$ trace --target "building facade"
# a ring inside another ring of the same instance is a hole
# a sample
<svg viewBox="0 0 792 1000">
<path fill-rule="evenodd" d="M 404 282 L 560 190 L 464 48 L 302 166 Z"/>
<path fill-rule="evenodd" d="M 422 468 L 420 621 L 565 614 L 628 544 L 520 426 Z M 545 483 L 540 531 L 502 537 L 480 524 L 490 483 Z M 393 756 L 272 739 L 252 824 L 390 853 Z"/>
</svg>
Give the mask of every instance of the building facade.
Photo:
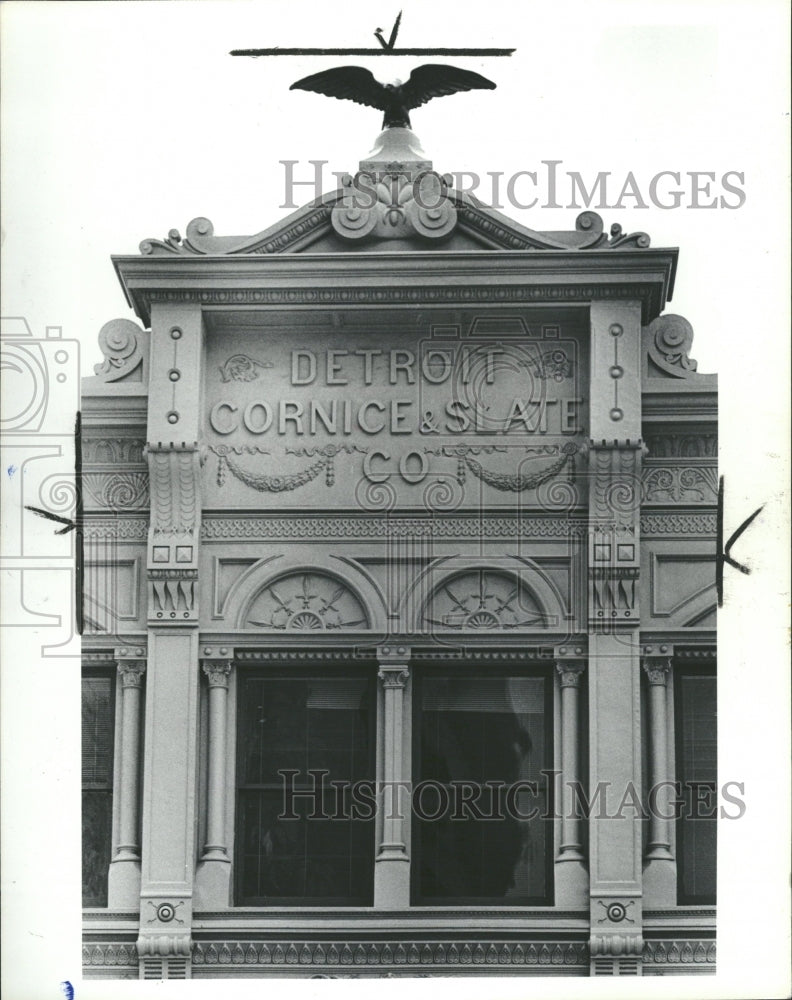
<svg viewBox="0 0 792 1000">
<path fill-rule="evenodd" d="M 83 849 L 85 976 L 99 978 L 440 975 L 649 975 L 714 972 L 715 955 L 717 390 L 715 377 L 697 373 L 689 323 L 666 312 L 678 256 L 585 211 L 568 232 L 534 232 L 446 187 L 408 129 L 387 129 L 344 186 L 254 237 L 218 237 L 204 218 L 113 263 L 140 324 L 116 319 L 99 333 L 103 360 L 83 384 L 81 485 L 84 514 Z"/>
</svg>

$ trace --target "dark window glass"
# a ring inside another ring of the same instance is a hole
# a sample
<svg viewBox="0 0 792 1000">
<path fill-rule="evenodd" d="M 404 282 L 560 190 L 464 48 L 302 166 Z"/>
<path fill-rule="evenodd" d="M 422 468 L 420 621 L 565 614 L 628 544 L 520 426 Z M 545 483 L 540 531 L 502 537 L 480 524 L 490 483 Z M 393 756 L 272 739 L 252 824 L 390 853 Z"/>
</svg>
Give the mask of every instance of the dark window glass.
<svg viewBox="0 0 792 1000">
<path fill-rule="evenodd" d="M 374 779 L 372 681 L 367 676 L 303 676 L 248 676 L 241 679 L 239 707 L 239 780 L 236 860 L 237 876 L 237 901 L 239 905 L 370 905 L 372 900 L 374 835 L 373 811 L 356 809 L 351 785 Z"/>
<path fill-rule="evenodd" d="M 551 765 L 550 740 L 552 721 L 548 701 L 551 687 L 547 676 L 505 675 L 476 676 L 463 671 L 452 673 L 427 673 L 418 681 L 419 720 L 415 727 L 416 744 L 413 813 L 413 900 L 421 904 L 479 903 L 521 905 L 551 902 L 552 823 L 548 816 L 548 786 L 543 772 Z"/>
<path fill-rule="evenodd" d="M 114 685 L 113 678 L 110 674 L 102 676 L 87 676 L 82 679 L 82 860 L 83 907 L 102 907 L 107 905 L 107 888 L 110 859 L 112 816 Z"/>
<path fill-rule="evenodd" d="M 677 771 L 682 790 L 682 804 L 677 829 L 678 890 L 680 903 L 714 903 L 716 898 L 717 748 L 716 678 L 714 674 L 679 669 L 676 678 L 677 750 Z"/>
</svg>

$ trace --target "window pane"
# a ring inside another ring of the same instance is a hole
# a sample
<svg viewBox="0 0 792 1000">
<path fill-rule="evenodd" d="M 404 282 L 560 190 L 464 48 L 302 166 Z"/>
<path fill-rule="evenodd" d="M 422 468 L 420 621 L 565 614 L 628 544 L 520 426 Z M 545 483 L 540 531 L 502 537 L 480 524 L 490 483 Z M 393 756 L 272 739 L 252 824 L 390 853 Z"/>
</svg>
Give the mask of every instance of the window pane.
<svg viewBox="0 0 792 1000">
<path fill-rule="evenodd" d="M 87 907 L 107 906 L 107 885 L 111 846 L 113 755 L 113 678 L 108 675 L 82 678 L 82 861 L 83 905 Z"/>
<path fill-rule="evenodd" d="M 420 745 L 418 783 L 430 783 L 415 801 L 418 813 L 414 827 L 418 842 L 418 898 L 425 903 L 488 900 L 506 905 L 545 901 L 549 894 L 547 858 L 551 843 L 549 822 L 540 817 L 548 810 L 542 770 L 548 767 L 545 677 L 425 676 L 420 686 Z"/>
<path fill-rule="evenodd" d="M 370 904 L 373 891 L 374 821 L 353 817 L 350 784 L 356 780 L 373 780 L 371 682 L 366 677 L 300 676 L 284 677 L 247 677 L 240 686 L 240 783 L 237 853 L 239 902 L 243 905 L 274 905 L 312 901 L 322 905 Z M 343 782 L 344 791 L 336 791 L 329 782 Z M 315 777 L 317 770 L 330 773 Z"/>
<path fill-rule="evenodd" d="M 714 675 L 696 674 L 680 671 L 677 676 L 678 725 L 680 736 L 678 744 L 678 775 L 682 785 L 683 806 L 678 826 L 678 874 L 680 902 L 699 903 L 714 903 L 716 896 L 716 838 L 717 740 L 716 679 Z"/>
</svg>

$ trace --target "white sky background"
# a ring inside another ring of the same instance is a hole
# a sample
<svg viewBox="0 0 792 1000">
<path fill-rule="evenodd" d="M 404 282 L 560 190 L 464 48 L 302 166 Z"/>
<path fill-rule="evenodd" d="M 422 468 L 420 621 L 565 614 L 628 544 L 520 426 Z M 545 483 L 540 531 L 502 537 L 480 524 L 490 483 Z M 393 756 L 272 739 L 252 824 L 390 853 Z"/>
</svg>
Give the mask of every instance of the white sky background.
<svg viewBox="0 0 792 1000">
<path fill-rule="evenodd" d="M 788 962 L 788 780 L 788 666 L 786 661 L 788 500 L 788 91 L 787 4 L 783 1 L 589 2 L 420 4 L 414 0 L 369 5 L 198 0 L 110 3 L 21 3 L 2 3 L 2 314 L 26 317 L 36 337 L 50 324 L 81 342 L 83 375 L 102 359 L 95 338 L 106 320 L 130 314 L 108 257 L 112 253 L 136 253 L 139 242 L 207 215 L 219 235 L 256 234 L 285 216 L 283 159 L 305 161 L 301 177 L 311 177 L 308 159 L 328 160 L 326 190 L 336 187 L 329 170 L 354 171 L 380 129 L 376 110 L 287 89 L 299 77 L 343 62 L 365 65 L 382 79 L 405 76 L 424 59 L 230 58 L 232 47 L 373 46 L 375 26 L 388 34 L 401 4 L 404 14 L 397 46 L 515 46 L 511 59 L 447 59 L 494 79 L 498 90 L 439 99 L 413 113 L 414 128 L 438 171 L 542 171 L 541 160 L 556 159 L 591 183 L 598 171 L 613 171 L 615 190 L 632 170 L 646 198 L 650 178 L 660 170 L 744 172 L 746 200 L 741 209 L 601 209 L 605 224 L 649 232 L 653 246 L 680 246 L 680 264 L 671 310 L 691 320 L 700 372 L 719 372 L 722 425 L 721 468 L 727 482 L 727 533 L 763 502 L 767 509 L 733 552 L 753 567 L 751 578 L 727 573 L 727 604 L 721 622 L 721 780 L 745 780 L 748 811 L 739 823 L 721 823 L 719 979 L 605 984 L 609 995 L 750 996 L 784 996 Z M 21 882 L 38 893 L 12 912 L 16 933 L 6 951 L 5 972 L 32 986 L 9 999 L 57 997 L 59 980 L 80 978 L 77 962 L 62 970 L 44 955 L 62 953 L 32 927 L 43 906 L 76 944 L 78 921 L 76 882 L 53 900 L 45 865 L 38 881 L 28 871 Z M 72 809 L 77 779 L 75 762 L 36 777 L 29 795 L 46 794 L 56 808 Z M 535 230 L 572 229 L 578 211 L 506 208 L 502 211 Z M 23 749 L 5 747 L 6 836 L 19 835 L 23 813 L 12 766 Z M 503 979 L 484 984 L 456 979 L 456 995 L 520 996 L 526 985 Z M 149 996 L 147 984 L 80 985 L 76 997 Z M 542 987 L 543 995 L 590 996 L 601 984 L 579 980 Z M 29 683 L 23 672 L 9 679 L 7 665 L 3 679 L 4 712 L 13 711 L 14 683 Z M 333 994 L 375 987 L 369 982 L 321 984 Z M 25 831 L 45 856 L 51 831 Z M 208 997 L 210 983 L 184 987 Z M 16 872 L 3 871 L 4 900 L 7 889 Z M 376 991 L 405 987 L 382 981 Z M 269 984 L 247 984 L 258 996 Z"/>
</svg>

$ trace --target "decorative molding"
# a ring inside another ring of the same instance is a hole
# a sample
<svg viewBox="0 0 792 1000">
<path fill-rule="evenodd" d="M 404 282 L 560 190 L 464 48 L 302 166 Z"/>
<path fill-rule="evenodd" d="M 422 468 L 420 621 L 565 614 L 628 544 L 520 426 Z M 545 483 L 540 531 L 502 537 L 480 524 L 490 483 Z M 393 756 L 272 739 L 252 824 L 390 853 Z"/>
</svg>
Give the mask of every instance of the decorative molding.
<svg viewBox="0 0 792 1000">
<path fill-rule="evenodd" d="M 693 330 L 691 324 L 683 317 L 672 313 L 656 317 L 646 328 L 648 336 L 648 355 L 651 360 L 661 371 L 677 378 L 689 378 L 695 375 L 697 368 L 697 362 L 689 358 L 689 353 L 693 339 Z"/>
<path fill-rule="evenodd" d="M 588 950 L 586 942 L 489 940 L 465 941 L 441 940 L 403 940 L 375 941 L 355 939 L 344 941 L 287 940 L 258 942 L 251 940 L 200 940 L 193 943 L 192 961 L 194 966 L 343 967 L 393 967 L 502 966 L 579 967 L 588 965 Z"/>
<path fill-rule="evenodd" d="M 598 925 L 606 922 L 613 923 L 617 923 L 626 922 L 630 924 L 635 924 L 635 919 L 629 915 L 630 908 L 635 905 L 635 900 L 629 900 L 622 902 L 617 900 L 610 902 L 601 899 L 596 901 L 603 907 L 604 911 L 603 915 L 597 920 Z"/>
<path fill-rule="evenodd" d="M 298 650 L 285 649 L 275 650 L 270 649 L 244 650 L 235 650 L 235 659 L 241 662 L 317 661 L 324 662 L 346 662 L 352 657 L 362 659 L 375 659 L 375 652 L 373 648 L 369 650 L 361 650 L 357 648 L 351 650 L 347 647 L 330 650 L 318 650 L 307 648 L 302 648 Z"/>
<path fill-rule="evenodd" d="M 84 468 L 88 466 L 116 466 L 120 464 L 136 465 L 145 467 L 144 449 L 146 444 L 144 439 L 120 437 L 114 438 L 99 437 L 95 438 L 82 436 L 81 441 L 82 463 Z"/>
<path fill-rule="evenodd" d="M 518 629 L 540 625 L 546 627 L 557 623 L 555 619 L 545 614 L 527 587 L 517 578 L 501 572 L 481 568 L 460 574 L 442 582 L 431 595 L 423 613 L 423 622 L 446 629 L 483 630 L 501 630 Z"/>
<path fill-rule="evenodd" d="M 263 370 L 274 368 L 274 363 L 269 361 L 259 361 L 243 354 L 237 354 L 228 358 L 224 364 L 219 367 L 222 382 L 236 381 L 247 382 L 257 380 Z"/>
<path fill-rule="evenodd" d="M 674 658 L 678 661 L 684 661 L 715 662 L 717 659 L 717 650 L 715 646 L 701 647 L 692 647 L 676 646 L 674 649 Z"/>
<path fill-rule="evenodd" d="M 609 236 L 605 234 L 603 220 L 597 213 L 589 211 L 582 212 L 576 219 L 576 231 L 562 234 L 556 233 L 551 234 L 531 231 L 499 215 L 495 216 L 466 199 L 458 198 L 458 208 L 461 223 L 467 228 L 481 235 L 505 249 L 576 249 L 580 250 L 622 248 L 647 249 L 650 245 L 650 237 L 645 233 L 624 234 L 619 224 L 612 225 Z"/>
<path fill-rule="evenodd" d="M 136 542 L 144 542 L 148 539 L 149 523 L 147 519 L 139 518 L 105 518 L 87 517 L 83 529 L 83 536 L 85 540 L 100 539 Z"/>
<path fill-rule="evenodd" d="M 644 941 L 643 954 L 643 963 L 680 965 L 695 964 L 715 964 L 717 957 L 717 945 L 714 939 L 674 939 L 650 939 Z"/>
<path fill-rule="evenodd" d="M 88 386 L 98 383 L 133 382 L 146 384 L 149 346 L 149 335 L 136 323 L 128 319 L 118 318 L 105 323 L 99 332 L 98 341 L 104 360 L 94 366 L 95 376 L 85 380 Z"/>
<path fill-rule="evenodd" d="M 245 626 L 284 631 L 307 631 L 356 629 L 369 627 L 368 617 L 359 599 L 344 583 L 325 574 L 319 573 L 294 573 L 280 578 L 267 586 L 254 598 L 245 615 Z"/>
<path fill-rule="evenodd" d="M 198 443 L 148 443 L 146 449 L 149 465 L 152 498 L 151 511 L 151 530 L 154 535 L 193 535 L 198 525 L 200 502 L 200 455 Z"/>
<path fill-rule="evenodd" d="M 643 445 L 642 441 L 621 441 L 605 442 L 591 441 L 589 447 L 591 484 L 590 503 L 592 516 L 606 523 L 615 523 L 617 528 L 634 528 L 639 514 L 641 498 L 640 483 L 640 468 Z"/>
<path fill-rule="evenodd" d="M 600 956 L 618 958 L 624 956 L 642 955 L 643 949 L 643 939 L 640 933 L 636 932 L 631 933 L 628 929 L 625 933 L 595 933 L 591 935 L 589 946 L 592 959 Z"/>
<path fill-rule="evenodd" d="M 459 483 L 464 484 L 466 476 L 465 469 L 469 469 L 476 477 L 499 491 L 520 492 L 537 487 L 557 477 L 569 463 L 574 475 L 574 456 L 578 451 L 578 446 L 572 442 L 568 442 L 561 447 L 554 447 L 556 453 L 560 452 L 561 456 L 554 462 L 538 472 L 531 474 L 504 474 L 485 469 L 480 463 L 471 457 L 471 453 L 476 453 L 479 449 L 469 447 L 455 448 L 454 450 L 459 457 L 457 476 Z"/>
<path fill-rule="evenodd" d="M 193 618 L 197 610 L 197 570 L 191 569 L 148 569 L 149 603 L 149 619 L 160 620 L 166 618 Z"/>
<path fill-rule="evenodd" d="M 457 224 L 457 212 L 453 202 L 443 189 L 444 183 L 436 173 L 425 170 L 415 173 L 396 169 L 391 172 L 383 171 L 361 171 L 353 178 L 346 174 L 342 179 L 343 191 L 342 197 L 332 210 L 330 219 L 333 230 L 344 239 L 356 242 L 370 237 L 377 239 L 408 239 L 416 235 L 428 240 L 443 239 L 452 233 Z"/>
<path fill-rule="evenodd" d="M 354 444 L 331 444 L 321 447 L 285 448 L 286 454 L 311 457 L 319 455 L 319 460 L 299 472 L 274 476 L 260 473 L 254 473 L 241 467 L 231 455 L 241 453 L 267 455 L 268 451 L 257 446 L 232 446 L 223 444 L 210 446 L 209 450 L 218 456 L 217 485 L 222 488 L 226 481 L 226 469 L 230 470 L 235 477 L 246 485 L 260 492 L 272 492 L 276 493 L 294 490 L 315 479 L 324 469 L 326 486 L 331 487 L 335 481 L 334 457 L 341 452 L 351 454 L 355 452 L 365 453 L 369 450 Z"/>
<path fill-rule="evenodd" d="M 371 186 L 365 188 L 366 200 L 364 204 L 355 203 L 351 189 L 355 183 L 347 174 L 343 179 L 343 187 L 304 206 L 283 222 L 252 236 L 215 237 L 211 220 L 199 216 L 188 224 L 184 240 L 177 229 L 171 229 L 164 240 L 146 239 L 139 244 L 142 255 L 220 255 L 275 254 L 292 252 L 332 230 L 350 241 L 371 235 L 387 239 L 390 234 L 404 238 L 417 234 L 428 238 L 450 235 L 458 219 L 461 227 L 484 238 L 487 243 L 500 249 L 586 250 L 591 249 L 647 249 L 650 245 L 650 237 L 644 232 L 625 234 L 619 224 L 613 224 L 606 236 L 602 219 L 596 212 L 586 211 L 577 216 L 575 230 L 562 233 L 545 233 L 534 231 L 478 205 L 466 194 L 449 189 L 436 173 L 423 169 L 416 177 L 423 189 L 421 201 L 432 207 L 422 208 L 405 174 L 404 167 L 430 166 L 424 161 L 414 164 L 386 163 L 386 171 L 376 170 L 376 180 L 394 179 L 391 184 L 376 184 L 376 203 L 369 206 Z"/>
<path fill-rule="evenodd" d="M 411 288 L 376 286 L 352 288 L 331 287 L 321 288 L 256 288 L 190 290 L 154 289 L 146 293 L 149 302 L 180 303 L 196 302 L 205 305 L 295 305 L 346 306 L 361 304 L 386 305 L 435 305 L 445 303 L 514 303 L 551 301 L 558 304 L 569 302 L 588 302 L 594 299 L 609 300 L 651 299 L 656 290 L 650 285 L 605 285 L 583 283 L 561 286 L 556 284 L 500 286 L 490 285 L 467 285 L 458 287 L 450 285 L 423 286 Z"/>
<path fill-rule="evenodd" d="M 586 518 L 562 517 L 499 517 L 474 515 L 458 517 L 379 517 L 351 515 L 344 516 L 237 517 L 206 516 L 202 521 L 201 537 L 206 540 L 250 539 L 361 539 L 426 537 L 441 538 L 555 538 L 585 537 L 587 530 Z"/>
<path fill-rule="evenodd" d="M 180 925 L 184 925 L 185 921 L 178 916 L 178 909 L 184 905 L 184 901 L 180 900 L 176 902 L 164 901 L 159 903 L 149 898 L 147 902 L 152 909 L 151 914 L 147 920 L 147 924 L 158 923 L 169 923 L 174 921 Z"/>
<path fill-rule="evenodd" d="M 648 460 L 663 459 L 673 459 L 710 458 L 717 459 L 718 453 L 718 437 L 716 432 L 678 432 L 668 429 L 654 431 L 650 429 L 644 434 Z"/>
<path fill-rule="evenodd" d="M 228 254 L 274 254 L 288 252 L 297 244 L 304 243 L 308 237 L 317 235 L 317 230 L 326 229 L 333 203 L 339 198 L 340 192 L 327 196 L 327 203 L 313 203 L 300 210 L 288 221 L 254 236 L 224 237 L 215 237 L 213 223 L 204 217 L 195 218 L 188 224 L 184 240 L 177 229 L 171 229 L 165 240 L 147 239 L 141 242 L 139 248 L 142 255 L 163 255 L 174 254 L 182 256 Z"/>
<path fill-rule="evenodd" d="M 592 567 L 589 572 L 592 585 L 593 606 L 596 617 L 601 618 L 610 614 L 612 618 L 621 613 L 625 617 L 631 617 L 637 608 L 639 567 Z"/>
<path fill-rule="evenodd" d="M 698 535 L 715 536 L 717 529 L 716 513 L 643 513 L 640 520 L 640 529 L 642 535 L 652 536 L 657 535 L 669 536 Z"/>
<path fill-rule="evenodd" d="M 92 501 L 100 508 L 117 511 L 145 510 L 149 504 L 149 477 L 147 472 L 124 472 L 111 473 L 84 473 L 81 479 L 84 499 L 88 502 Z"/>
<path fill-rule="evenodd" d="M 83 944 L 82 951 L 82 961 L 83 967 L 106 967 L 110 969 L 125 968 L 132 968 L 137 974 L 138 964 L 138 956 L 136 944 L 132 942 L 97 942 Z"/>
<path fill-rule="evenodd" d="M 716 466 L 659 466 L 646 464 L 642 476 L 643 484 L 644 502 L 648 504 L 716 504 L 718 492 L 718 476 Z"/>
</svg>

